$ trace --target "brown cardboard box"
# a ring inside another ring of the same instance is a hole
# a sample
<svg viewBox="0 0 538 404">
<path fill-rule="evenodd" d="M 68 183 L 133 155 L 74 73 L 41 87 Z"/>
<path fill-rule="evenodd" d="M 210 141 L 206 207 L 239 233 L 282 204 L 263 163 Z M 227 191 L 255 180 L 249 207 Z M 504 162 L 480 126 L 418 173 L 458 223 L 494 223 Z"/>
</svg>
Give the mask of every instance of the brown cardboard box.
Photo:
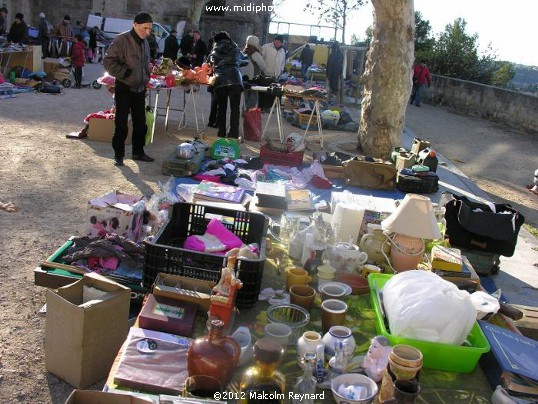
<svg viewBox="0 0 538 404">
<path fill-rule="evenodd" d="M 85 230 L 85 235 L 91 237 L 102 236 L 109 233 L 114 233 L 127 238 L 136 242 L 140 240 L 142 233 L 143 211 L 144 204 L 139 202 L 143 199 L 143 195 L 132 195 L 123 193 L 119 191 L 113 191 L 106 194 L 88 201 Z"/>
<path fill-rule="evenodd" d="M 113 119 L 91 118 L 89 120 L 88 136 L 88 140 L 95 141 L 107 142 L 111 142 L 114 132 L 115 124 Z M 125 144 L 131 144 L 132 129 L 132 125 L 130 120 L 129 123 L 129 129 L 127 138 Z"/>
<path fill-rule="evenodd" d="M 111 393 L 99 391 L 78 390 L 74 390 L 69 396 L 65 402 L 65 404 L 142 404 L 155 403 L 151 399 L 136 397 L 128 393 Z"/>
<path fill-rule="evenodd" d="M 113 393 L 100 391 L 78 390 L 74 390 L 69 396 L 65 402 L 65 404 L 145 404 L 154 403 L 154 401 L 148 398 L 136 397 L 132 394 L 127 392 L 123 393 Z"/>
<path fill-rule="evenodd" d="M 210 297 L 212 289 L 216 284 L 215 282 L 186 277 L 182 276 L 163 273 L 159 273 L 155 281 L 153 288 L 153 294 L 156 296 L 161 296 L 177 300 L 197 304 L 198 311 L 205 312 L 209 311 L 210 301 Z"/>
<path fill-rule="evenodd" d="M 109 280 L 98 274 L 86 274 L 79 281 L 56 290 L 48 290 L 46 298 L 47 308 L 45 338 L 45 364 L 48 371 L 77 388 L 85 388 L 106 377 L 128 333 L 128 326 L 130 295 L 130 289 L 115 282 Z"/>
</svg>

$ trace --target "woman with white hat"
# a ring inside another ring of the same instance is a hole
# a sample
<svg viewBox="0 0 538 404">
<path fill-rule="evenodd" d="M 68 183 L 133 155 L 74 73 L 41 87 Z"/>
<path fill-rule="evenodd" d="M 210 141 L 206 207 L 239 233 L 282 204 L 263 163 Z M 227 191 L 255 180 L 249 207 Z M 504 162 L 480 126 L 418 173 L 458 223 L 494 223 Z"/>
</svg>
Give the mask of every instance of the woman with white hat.
<svg viewBox="0 0 538 404">
<path fill-rule="evenodd" d="M 266 65 L 264 59 L 260 52 L 261 48 L 259 42 L 259 38 L 254 35 L 249 35 L 246 40 L 246 44 L 243 50 L 243 53 L 248 56 L 248 65 L 241 68 L 241 72 L 245 80 L 248 81 L 261 74 L 265 75 Z M 245 109 L 248 109 L 256 107 L 258 102 L 258 96 L 257 92 L 245 89 L 244 98 Z"/>
</svg>

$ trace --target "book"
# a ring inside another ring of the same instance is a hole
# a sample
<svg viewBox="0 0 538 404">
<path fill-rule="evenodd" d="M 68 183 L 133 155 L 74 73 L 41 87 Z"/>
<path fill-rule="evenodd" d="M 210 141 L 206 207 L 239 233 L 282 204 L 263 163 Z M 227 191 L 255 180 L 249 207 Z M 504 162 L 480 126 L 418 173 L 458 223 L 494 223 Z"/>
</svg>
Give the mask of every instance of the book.
<svg viewBox="0 0 538 404">
<path fill-rule="evenodd" d="M 286 188 L 284 184 L 280 183 L 273 183 L 258 181 L 256 187 L 255 196 L 257 200 L 256 202 L 256 206 L 263 208 L 280 209 L 285 210 L 287 206 L 286 193 Z"/>
<path fill-rule="evenodd" d="M 436 270 L 440 270 L 456 272 L 462 272 L 463 267 L 462 264 L 462 257 L 461 250 L 456 248 L 447 247 L 440 245 L 435 245 L 432 249 L 431 253 L 432 269 Z"/>
<path fill-rule="evenodd" d="M 212 201 L 218 202 L 241 203 L 245 194 L 245 189 L 231 185 L 221 184 L 205 180 L 204 180 L 193 189 L 193 201 L 195 202 L 199 200 Z"/>
<path fill-rule="evenodd" d="M 538 381 L 524 376 L 521 376 L 515 373 L 507 371 L 504 371 L 501 376 L 501 385 L 510 393 L 517 395 L 526 395 L 538 397 Z"/>
<path fill-rule="evenodd" d="M 181 394 L 185 381 L 188 377 L 187 360 L 187 354 L 190 341 L 191 340 L 164 333 L 132 327 L 130 331 L 120 357 L 117 369 L 114 375 L 114 382 L 121 386 L 144 390 L 152 393 Z"/>
<path fill-rule="evenodd" d="M 432 268 L 434 273 L 442 277 L 450 277 L 467 278 L 471 278 L 473 274 L 468 264 L 469 264 L 468 260 L 464 260 L 462 257 L 462 266 L 461 271 L 453 271 L 449 270 L 439 269 Z M 432 256 L 433 254 L 433 249 L 432 251 Z M 432 266 L 433 268 L 433 264 L 432 262 Z"/>
<path fill-rule="evenodd" d="M 522 378 L 528 378 L 534 382 L 538 382 L 538 341 L 532 339 L 505 328 L 497 326 L 493 324 L 479 320 L 478 322 L 492 349 L 487 353 L 483 354 L 480 360 L 480 364 L 489 382 L 493 389 L 502 381 L 503 372 L 511 372 Z"/>
<path fill-rule="evenodd" d="M 190 302 L 182 301 L 161 296 L 149 294 L 147 299 L 139 314 L 138 319 L 139 325 L 143 328 L 164 332 L 177 335 L 190 336 L 193 330 L 195 318 L 197 313 L 197 305 Z"/>
<path fill-rule="evenodd" d="M 288 190 L 286 194 L 287 206 L 287 210 L 314 210 L 312 199 L 310 192 L 306 189 L 299 189 L 297 190 Z"/>
</svg>

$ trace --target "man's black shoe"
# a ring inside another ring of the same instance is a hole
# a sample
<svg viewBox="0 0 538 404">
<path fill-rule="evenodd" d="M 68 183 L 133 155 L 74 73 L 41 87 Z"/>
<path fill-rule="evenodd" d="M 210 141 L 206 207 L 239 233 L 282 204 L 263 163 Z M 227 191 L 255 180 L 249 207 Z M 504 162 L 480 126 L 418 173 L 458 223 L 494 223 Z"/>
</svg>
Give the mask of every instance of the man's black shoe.
<svg viewBox="0 0 538 404">
<path fill-rule="evenodd" d="M 124 166 L 123 158 L 114 158 L 115 162 L 114 163 L 115 166 Z"/>
<path fill-rule="evenodd" d="M 154 160 L 155 159 L 145 154 L 141 155 L 133 155 L 133 160 L 135 160 L 147 162 L 153 162 Z"/>
</svg>

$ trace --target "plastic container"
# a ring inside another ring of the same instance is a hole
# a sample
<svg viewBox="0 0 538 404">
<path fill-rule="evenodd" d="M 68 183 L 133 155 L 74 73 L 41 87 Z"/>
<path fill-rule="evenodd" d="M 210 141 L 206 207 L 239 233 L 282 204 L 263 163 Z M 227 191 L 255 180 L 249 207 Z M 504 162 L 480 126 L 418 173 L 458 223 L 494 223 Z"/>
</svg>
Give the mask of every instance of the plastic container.
<svg viewBox="0 0 538 404">
<path fill-rule="evenodd" d="M 165 224 L 157 234 L 154 242 L 145 242 L 145 252 L 143 286 L 150 290 L 159 272 L 218 282 L 223 264 L 224 256 L 215 254 L 194 251 L 181 248 L 185 239 L 191 235 L 200 235 L 205 233 L 207 224 L 213 217 L 217 217 L 223 224 L 246 244 L 257 243 L 260 247 L 260 254 L 258 259 L 239 259 L 236 268 L 236 276 L 243 282 L 243 286 L 238 292 L 236 299 L 236 305 L 246 307 L 252 306 L 257 302 L 260 289 L 266 255 L 265 235 L 267 231 L 268 221 L 267 217 L 262 214 L 188 203 L 176 203 L 173 207 L 169 221 Z"/>
<path fill-rule="evenodd" d="M 371 293 L 371 302 L 376 315 L 376 332 L 388 338 L 392 346 L 399 344 L 405 344 L 410 345 L 420 350 L 423 355 L 423 367 L 427 368 L 453 372 L 466 373 L 472 372 L 479 360 L 482 354 L 490 351 L 490 345 L 478 324 L 476 321 L 473 327 L 467 338 L 470 346 L 444 344 L 405 338 L 392 335 L 387 329 L 382 312 L 377 293 L 392 276 L 389 274 L 379 274 L 371 273 L 368 277 Z"/>
</svg>

